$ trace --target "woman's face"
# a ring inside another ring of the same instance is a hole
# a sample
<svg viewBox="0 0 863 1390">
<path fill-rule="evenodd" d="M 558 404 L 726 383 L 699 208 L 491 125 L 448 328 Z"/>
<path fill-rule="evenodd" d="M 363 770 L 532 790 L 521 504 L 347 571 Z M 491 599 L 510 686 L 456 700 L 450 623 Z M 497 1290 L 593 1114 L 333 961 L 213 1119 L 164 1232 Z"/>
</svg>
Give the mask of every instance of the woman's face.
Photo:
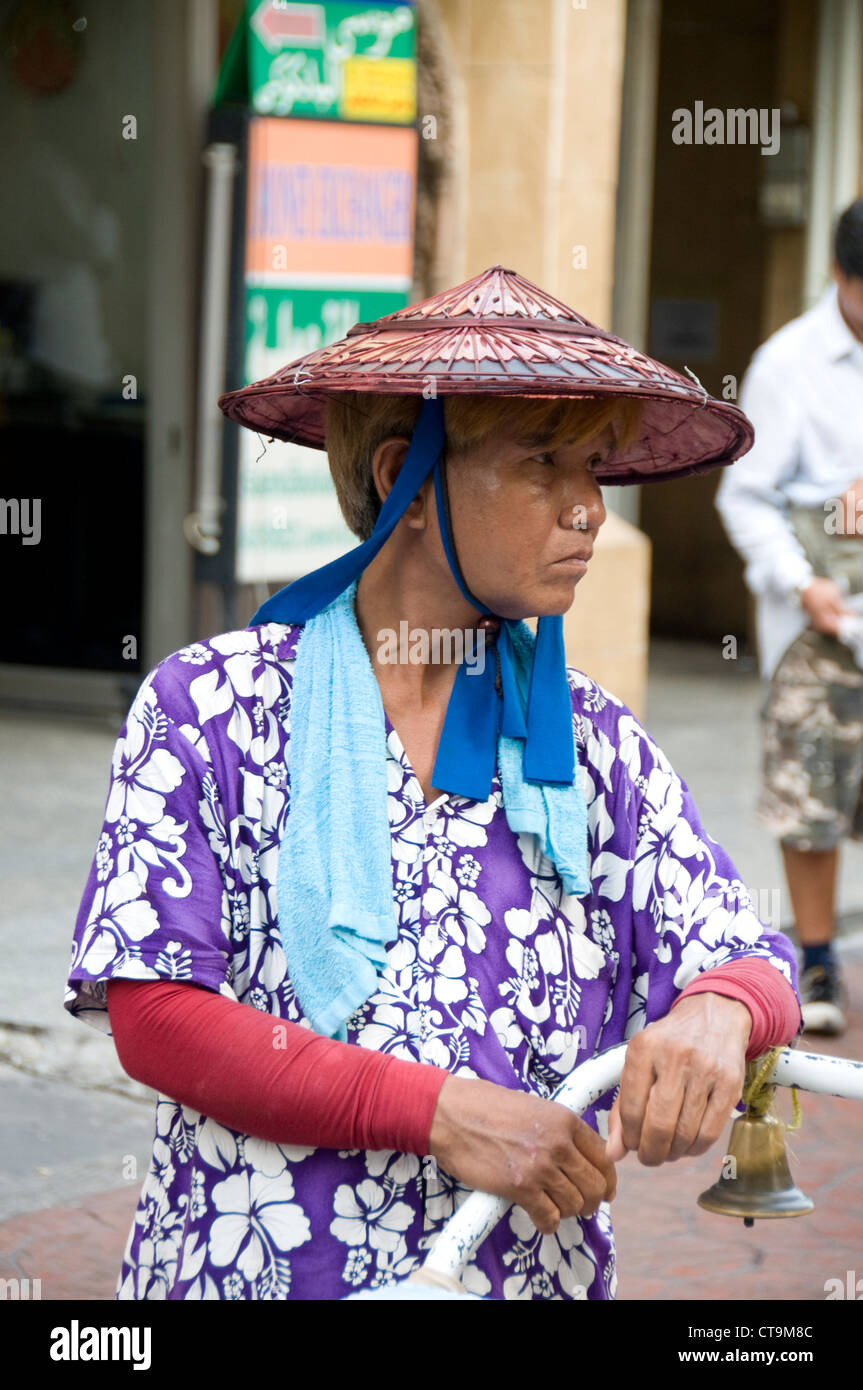
<svg viewBox="0 0 863 1390">
<path fill-rule="evenodd" d="M 543 443 L 526 444 L 504 435 L 492 436 L 468 452 L 448 459 L 446 475 L 456 552 L 467 586 L 491 611 L 507 619 L 564 614 L 571 606 L 576 585 L 585 572 L 597 532 L 607 515 L 595 471 L 614 448 L 611 427 L 585 444 L 566 444 L 549 451 Z"/>
</svg>

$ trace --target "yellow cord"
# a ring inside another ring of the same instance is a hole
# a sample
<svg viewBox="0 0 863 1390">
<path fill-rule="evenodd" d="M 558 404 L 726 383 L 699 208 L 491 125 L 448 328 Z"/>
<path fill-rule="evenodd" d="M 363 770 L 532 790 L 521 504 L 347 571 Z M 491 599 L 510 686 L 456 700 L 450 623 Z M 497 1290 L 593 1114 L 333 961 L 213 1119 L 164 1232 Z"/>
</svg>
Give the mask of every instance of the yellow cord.
<svg viewBox="0 0 863 1390">
<path fill-rule="evenodd" d="M 767 1114 L 772 1108 L 775 1087 L 766 1084 L 765 1079 L 774 1067 L 779 1056 L 785 1049 L 778 1046 L 769 1050 L 757 1071 L 750 1078 L 744 1087 L 742 1100 L 751 1114 L 758 1116 Z M 802 1121 L 802 1111 L 797 1088 L 791 1087 L 793 1121 L 789 1124 L 783 1122 L 785 1130 L 792 1131 L 800 1128 Z M 752 1070 L 750 1065 L 746 1071 Z"/>
</svg>

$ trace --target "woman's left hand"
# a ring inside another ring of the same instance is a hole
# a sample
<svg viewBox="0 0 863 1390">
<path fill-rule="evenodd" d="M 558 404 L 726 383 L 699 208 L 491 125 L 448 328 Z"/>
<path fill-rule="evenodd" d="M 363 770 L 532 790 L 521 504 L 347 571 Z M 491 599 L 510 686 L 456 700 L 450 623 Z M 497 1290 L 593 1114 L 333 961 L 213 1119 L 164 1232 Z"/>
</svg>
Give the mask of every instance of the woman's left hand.
<svg viewBox="0 0 863 1390">
<path fill-rule="evenodd" d="M 613 1163 L 630 1151 L 637 1151 L 640 1162 L 649 1166 L 705 1153 L 720 1136 L 742 1094 L 745 1077 L 745 1055 L 752 1024 L 751 1016 L 744 1003 L 716 994 L 700 992 L 680 1001 L 667 1016 L 647 1026 L 628 1041 L 619 1094 L 610 1112 L 607 1153 Z"/>
</svg>

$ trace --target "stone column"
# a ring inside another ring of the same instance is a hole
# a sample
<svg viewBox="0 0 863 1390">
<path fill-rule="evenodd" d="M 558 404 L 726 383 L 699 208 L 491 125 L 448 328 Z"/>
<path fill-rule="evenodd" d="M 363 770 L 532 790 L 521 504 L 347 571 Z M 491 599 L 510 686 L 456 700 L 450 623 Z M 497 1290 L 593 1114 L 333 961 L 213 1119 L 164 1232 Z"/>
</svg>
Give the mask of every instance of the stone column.
<svg viewBox="0 0 863 1390">
<path fill-rule="evenodd" d="M 428 0 L 445 26 L 454 67 L 453 194 L 452 241 L 448 251 L 450 283 L 458 283 L 494 264 L 503 264 L 533 280 L 601 326 L 611 327 L 617 191 L 626 32 L 626 0 Z M 609 510 L 608 520 L 599 535 L 590 571 L 577 585 L 575 602 L 565 621 L 568 659 L 643 715 L 646 697 L 650 546 L 642 532 Z"/>
</svg>

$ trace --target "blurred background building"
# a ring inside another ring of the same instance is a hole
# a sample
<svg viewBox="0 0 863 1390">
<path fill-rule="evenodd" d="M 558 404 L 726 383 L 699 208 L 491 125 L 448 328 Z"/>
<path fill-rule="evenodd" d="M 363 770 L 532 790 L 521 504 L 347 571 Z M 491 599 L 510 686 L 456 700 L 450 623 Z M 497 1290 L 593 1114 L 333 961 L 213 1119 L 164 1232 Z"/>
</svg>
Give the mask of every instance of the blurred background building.
<svg viewBox="0 0 863 1390">
<path fill-rule="evenodd" d="M 481 0 L 420 0 L 415 4 L 293 4 L 278 0 L 105 0 L 0 2 L 0 116 L 4 133 L 4 214 L 0 228 L 0 440 L 5 533 L 0 538 L 3 605 L 0 700 L 7 705 L 121 713 L 144 672 L 171 651 L 200 636 L 246 623 L 263 593 L 346 547 L 349 537 L 317 524 L 329 505 L 311 460 L 294 458 L 304 491 L 294 507 L 261 502 L 290 446 L 241 444 L 218 421 L 214 395 L 345 332 L 347 327 L 502 263 L 536 281 L 587 316 L 677 368 L 693 371 L 712 394 L 733 399 L 752 352 L 769 333 L 811 304 L 829 280 L 832 216 L 860 193 L 862 0 Z M 740 562 L 726 540 L 713 505 L 717 475 L 604 492 L 610 516 L 568 621 L 569 658 L 643 713 L 648 632 L 712 642 L 734 633 L 752 648 L 752 622 Z M 360 169 L 385 171 L 355 188 L 370 218 L 369 189 L 387 189 L 378 227 L 365 249 L 312 246 L 309 260 L 286 231 L 281 265 L 276 236 L 252 249 L 245 230 L 267 184 L 249 169 L 344 165 L 350 140 Z M 752 110 L 761 122 L 757 142 L 679 143 L 679 114 Z M 41 500 L 40 536 L 23 534 L 24 501 Z M 267 137 L 249 136 L 251 113 L 267 119 Z M 242 531 L 255 504 L 258 530 Z"/>
</svg>

